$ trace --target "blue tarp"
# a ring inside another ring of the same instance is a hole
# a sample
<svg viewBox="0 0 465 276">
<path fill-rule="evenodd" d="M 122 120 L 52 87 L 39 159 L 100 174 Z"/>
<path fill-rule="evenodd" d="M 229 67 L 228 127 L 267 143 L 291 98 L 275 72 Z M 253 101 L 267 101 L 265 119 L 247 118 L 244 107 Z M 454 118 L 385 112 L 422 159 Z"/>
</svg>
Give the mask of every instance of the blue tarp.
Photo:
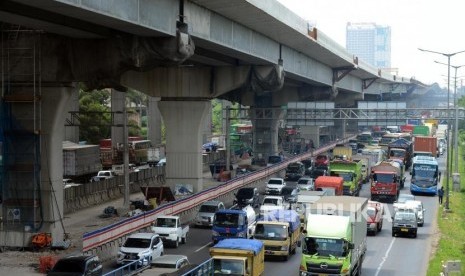
<svg viewBox="0 0 465 276">
<path fill-rule="evenodd" d="M 230 238 L 232 239 L 225 239 L 218 242 L 213 248 L 232 249 L 246 250 L 253 251 L 254 255 L 258 255 L 261 250 L 262 250 L 263 246 L 263 242 L 258 240 L 248 239 L 234 238 Z"/>
<path fill-rule="evenodd" d="M 411 142 L 405 139 L 401 138 L 395 141 L 388 144 L 388 148 L 389 147 L 406 148 L 410 146 L 411 144 Z"/>
<path fill-rule="evenodd" d="M 300 219 L 299 215 L 296 211 L 292 210 L 274 210 L 267 212 L 262 219 L 262 220 L 267 221 L 273 221 L 288 222 L 290 226 L 291 231 L 293 232 L 298 228 L 300 227 Z"/>
</svg>

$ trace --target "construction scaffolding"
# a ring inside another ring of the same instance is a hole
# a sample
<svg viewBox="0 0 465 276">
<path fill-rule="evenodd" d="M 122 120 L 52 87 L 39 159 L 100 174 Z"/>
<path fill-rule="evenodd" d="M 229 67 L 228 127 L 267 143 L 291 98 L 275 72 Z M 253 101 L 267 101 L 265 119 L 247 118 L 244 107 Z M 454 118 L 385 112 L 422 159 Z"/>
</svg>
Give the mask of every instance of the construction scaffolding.
<svg viewBox="0 0 465 276">
<path fill-rule="evenodd" d="M 0 178 L 0 199 L 2 203 L 2 224 L 0 229 L 5 233 L 9 231 L 17 231 L 38 232 L 43 224 L 43 218 L 41 194 L 41 115 L 42 111 L 41 102 L 41 81 L 40 32 L 25 29 L 21 26 L 2 23 L 1 28 L 1 58 L 2 94 L 0 106 L 1 121 L 0 132 L 1 151 Z"/>
</svg>

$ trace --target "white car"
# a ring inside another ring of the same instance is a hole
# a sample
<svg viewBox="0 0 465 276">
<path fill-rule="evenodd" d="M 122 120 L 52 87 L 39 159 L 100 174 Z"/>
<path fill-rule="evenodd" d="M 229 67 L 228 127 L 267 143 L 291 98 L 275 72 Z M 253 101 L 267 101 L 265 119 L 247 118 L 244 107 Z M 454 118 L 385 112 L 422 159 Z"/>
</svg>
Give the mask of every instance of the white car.
<svg viewBox="0 0 465 276">
<path fill-rule="evenodd" d="M 213 224 L 213 221 L 214 215 L 217 211 L 225 209 L 224 203 L 220 201 L 208 201 L 203 203 L 200 207 L 198 212 L 195 218 L 195 225 L 199 227 L 202 226 L 210 226 L 210 228 Z"/>
<path fill-rule="evenodd" d="M 297 182 L 297 186 L 299 190 L 304 191 L 313 191 L 315 187 L 314 186 L 314 181 L 312 178 L 302 177 Z"/>
<path fill-rule="evenodd" d="M 163 275 L 167 275 L 167 274 L 171 275 L 171 273 L 175 272 L 185 267 L 190 265 L 190 263 L 187 256 L 183 255 L 174 255 L 168 254 L 157 258 L 153 260 L 152 265 L 152 269 L 146 270 L 142 275 L 146 275 L 146 271 L 148 275 L 154 276 Z"/>
<path fill-rule="evenodd" d="M 424 214 L 425 210 L 423 205 L 421 201 L 417 200 L 408 200 L 403 204 L 409 208 L 411 208 L 416 212 L 417 216 L 417 223 L 419 227 L 422 227 L 424 224 Z"/>
<path fill-rule="evenodd" d="M 266 186 L 265 193 L 267 194 L 271 194 L 280 195 L 281 193 L 282 188 L 286 186 L 286 183 L 283 178 L 271 178 L 267 181 Z"/>
<path fill-rule="evenodd" d="M 120 248 L 117 257 L 117 264 L 121 265 L 135 261 L 139 261 L 139 265 L 148 265 L 152 263 L 154 259 L 163 255 L 164 253 L 164 248 L 162 240 L 158 234 L 150 233 L 137 233 L 129 236 L 124 243 Z"/>
<path fill-rule="evenodd" d="M 400 194 L 398 197 L 397 202 L 396 200 L 393 204 L 394 211 L 396 211 L 400 205 L 404 204 L 407 200 L 415 200 L 415 196 L 410 194 Z"/>
<path fill-rule="evenodd" d="M 260 207 L 260 211 L 259 212 L 262 217 L 268 212 L 276 210 L 284 210 L 284 201 L 282 196 L 269 196 L 269 195 L 264 197 L 262 204 Z"/>
</svg>

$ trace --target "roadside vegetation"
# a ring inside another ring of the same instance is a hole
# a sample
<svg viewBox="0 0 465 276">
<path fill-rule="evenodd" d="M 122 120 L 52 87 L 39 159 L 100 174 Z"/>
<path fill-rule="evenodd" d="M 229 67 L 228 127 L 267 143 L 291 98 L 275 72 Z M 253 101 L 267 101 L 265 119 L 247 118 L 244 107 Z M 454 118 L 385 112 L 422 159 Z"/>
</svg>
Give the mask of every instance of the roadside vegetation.
<svg viewBox="0 0 465 276">
<path fill-rule="evenodd" d="M 449 208 L 448 212 L 444 212 L 444 204 L 438 208 L 438 222 L 439 240 L 437 246 L 433 247 L 434 255 L 430 261 L 427 274 L 429 276 L 438 276 L 442 270 L 442 262 L 450 260 L 460 260 L 462 264 L 462 274 L 453 274 L 456 275 L 463 275 L 465 262 L 465 174 L 464 176 L 465 168 L 464 169 L 465 147 L 461 146 L 459 149 L 459 172 L 461 176 L 461 192 L 454 192 L 452 188 L 452 179 L 449 180 L 450 189 Z M 464 145 L 463 139 L 460 139 L 461 145 Z M 464 138 L 461 134 L 459 138 Z M 444 201 L 445 203 L 446 196 L 444 196 Z"/>
</svg>

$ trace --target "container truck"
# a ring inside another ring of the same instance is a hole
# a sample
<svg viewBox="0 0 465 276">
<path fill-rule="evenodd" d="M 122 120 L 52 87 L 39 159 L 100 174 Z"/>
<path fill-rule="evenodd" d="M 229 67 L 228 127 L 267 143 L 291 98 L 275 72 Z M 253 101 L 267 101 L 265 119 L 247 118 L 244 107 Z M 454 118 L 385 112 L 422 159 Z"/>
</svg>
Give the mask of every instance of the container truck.
<svg viewBox="0 0 465 276">
<path fill-rule="evenodd" d="M 262 241 L 265 247 L 265 256 L 274 256 L 281 257 L 286 261 L 291 255 L 296 253 L 296 248 L 300 245 L 301 231 L 299 214 L 293 210 L 275 210 L 267 213 L 257 222 L 254 234 L 254 239 Z"/>
<path fill-rule="evenodd" d="M 402 138 L 400 138 L 395 141 L 388 144 L 388 159 L 393 160 L 400 160 L 405 165 L 405 169 L 408 169 L 411 165 L 411 159 L 413 156 L 413 147 L 412 142 Z"/>
<path fill-rule="evenodd" d="M 411 172 L 411 181 L 410 188 L 411 194 L 425 193 L 426 194 L 436 195 L 437 193 L 438 184 L 440 180 L 441 173 L 440 173 L 438 164 L 437 160 L 433 157 L 423 156 L 416 156 L 413 160 L 412 168 Z"/>
<path fill-rule="evenodd" d="M 367 240 L 366 236 L 367 232 L 366 217 L 367 199 L 358 197 L 341 196 L 337 197 L 333 196 L 328 196 L 321 198 L 312 205 L 302 245 L 302 257 L 299 271 L 301 276 L 318 275 L 360 275 L 363 262 L 367 248 Z"/>
<path fill-rule="evenodd" d="M 225 209 L 217 211 L 214 216 L 212 230 L 212 240 L 214 244 L 221 240 L 231 238 L 242 238 L 247 239 L 252 237 L 254 230 L 256 222 L 256 215 L 254 210 L 249 204 L 239 209 Z"/>
<path fill-rule="evenodd" d="M 438 143 L 436 137 L 424 136 L 416 136 L 415 139 L 413 150 L 414 152 L 413 156 L 419 155 L 415 153 L 422 152 L 426 152 L 431 153 L 431 156 L 435 157 L 439 157 Z"/>
<path fill-rule="evenodd" d="M 344 180 L 342 177 L 330 176 L 321 176 L 316 179 L 315 184 L 315 190 L 320 191 L 326 191 L 328 196 L 329 195 L 334 195 L 338 196 L 343 195 L 343 188 Z"/>
<path fill-rule="evenodd" d="M 213 274 L 207 274 L 210 275 L 230 275 L 253 276 L 259 276 L 264 274 L 264 246 L 262 242 L 258 240 L 248 240 L 231 238 L 231 239 L 223 240 L 219 242 L 210 249 L 210 252 L 213 270 Z"/>
<path fill-rule="evenodd" d="M 361 172 L 362 163 L 358 161 L 346 160 L 331 160 L 329 169 L 330 171 L 329 176 L 338 176 L 343 178 L 344 180 L 343 194 L 348 195 L 357 196 L 361 188 L 362 181 Z"/>
<path fill-rule="evenodd" d="M 425 125 L 416 125 L 418 126 L 414 126 L 412 134 L 414 137 L 419 136 L 430 136 L 430 127 Z"/>
<path fill-rule="evenodd" d="M 100 150 L 99 145 L 81 145 L 70 142 L 63 142 L 63 175 L 65 178 L 69 178 L 79 182 L 83 181 L 87 181 L 91 175 L 95 175 L 98 171 L 102 170 L 102 167 L 100 159 Z"/>
<path fill-rule="evenodd" d="M 371 200 L 375 200 L 373 201 L 384 199 L 389 200 L 393 202 L 396 201 L 401 189 L 404 185 L 405 179 L 403 168 L 401 163 L 396 161 L 384 161 L 372 167 L 371 174 L 371 185 L 370 189 L 371 195 Z"/>
</svg>

